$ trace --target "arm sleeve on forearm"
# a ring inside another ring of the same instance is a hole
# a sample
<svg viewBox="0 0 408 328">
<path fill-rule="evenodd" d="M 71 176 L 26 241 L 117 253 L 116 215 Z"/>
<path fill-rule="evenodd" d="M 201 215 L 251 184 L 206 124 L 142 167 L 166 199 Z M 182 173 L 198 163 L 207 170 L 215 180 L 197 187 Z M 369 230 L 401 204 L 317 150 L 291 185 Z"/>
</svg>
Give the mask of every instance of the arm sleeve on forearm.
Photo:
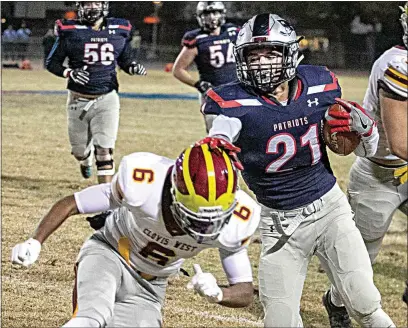
<svg viewBox="0 0 408 328">
<path fill-rule="evenodd" d="M 240 131 L 241 131 L 242 125 L 241 121 L 237 118 L 229 117 L 222 115 L 218 115 L 213 122 L 212 127 L 209 132 L 209 136 L 215 136 L 220 135 L 224 136 L 228 138 L 230 142 L 234 142 L 238 139 Z"/>
<path fill-rule="evenodd" d="M 230 284 L 235 284 L 245 282 L 251 282 L 253 281 L 251 264 L 250 263 L 246 247 L 236 252 L 231 252 L 223 249 L 219 249 L 221 261 L 228 280 Z"/>
<path fill-rule="evenodd" d="M 60 77 L 64 77 L 64 71 L 68 68 L 64 66 L 63 65 L 64 61 L 66 57 L 66 54 L 62 40 L 58 37 L 55 42 L 53 47 L 48 56 L 46 62 L 46 67 L 48 71 Z"/>
</svg>

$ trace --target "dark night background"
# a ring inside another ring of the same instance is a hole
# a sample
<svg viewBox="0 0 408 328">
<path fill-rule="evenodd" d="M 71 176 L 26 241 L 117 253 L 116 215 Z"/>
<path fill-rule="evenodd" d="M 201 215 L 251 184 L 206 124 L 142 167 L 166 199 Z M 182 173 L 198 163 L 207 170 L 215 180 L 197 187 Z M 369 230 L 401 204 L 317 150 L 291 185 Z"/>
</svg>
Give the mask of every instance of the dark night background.
<svg viewBox="0 0 408 328">
<path fill-rule="evenodd" d="M 402 30 L 399 20 L 400 14 L 399 6 L 403 6 L 405 2 L 337 1 L 330 2 L 270 1 L 265 2 L 257 1 L 233 1 L 225 3 L 227 10 L 227 20 L 241 25 L 252 16 L 264 12 L 275 13 L 289 20 L 295 27 L 298 35 L 303 35 L 316 46 L 305 49 L 306 58 L 312 63 L 324 63 L 329 66 L 336 66 L 342 68 L 369 68 L 374 60 L 385 50 L 396 44 L 401 44 Z M 132 2 L 115 1 L 110 3 L 110 16 L 121 17 L 130 20 L 135 29 L 139 30 L 141 37 L 141 46 L 140 57 L 145 57 L 152 45 L 153 25 L 143 23 L 144 17 L 154 15 L 155 10 L 160 19 L 157 29 L 157 55 L 155 59 L 162 61 L 173 61 L 180 49 L 180 41 L 185 31 L 199 27 L 194 15 L 197 2 L 185 1 L 163 1 L 157 6 L 152 1 Z M 75 2 L 53 2 L 39 2 L 42 8 L 34 10 L 28 2 L 15 2 L 1 1 L 2 21 L 2 31 L 11 23 L 17 29 L 23 19 L 32 31 L 32 56 L 37 58 L 41 53 L 41 49 L 37 54 L 35 44 L 42 45 L 39 41 L 56 19 L 63 17 L 65 12 L 75 9 Z M 358 35 L 351 33 L 350 24 L 356 16 L 360 17 L 361 23 L 376 26 L 373 31 Z M 330 45 L 325 48 L 321 46 L 326 42 Z"/>
</svg>

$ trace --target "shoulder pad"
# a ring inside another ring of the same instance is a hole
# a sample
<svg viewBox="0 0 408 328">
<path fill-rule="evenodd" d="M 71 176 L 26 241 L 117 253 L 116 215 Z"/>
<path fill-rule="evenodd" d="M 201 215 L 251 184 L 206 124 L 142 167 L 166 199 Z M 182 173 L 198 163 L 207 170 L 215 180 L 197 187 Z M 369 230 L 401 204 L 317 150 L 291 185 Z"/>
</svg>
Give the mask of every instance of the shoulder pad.
<svg viewBox="0 0 408 328">
<path fill-rule="evenodd" d="M 128 20 L 120 18 L 107 18 L 106 20 L 106 24 L 109 29 L 116 29 L 123 30 L 129 32 L 131 31 L 132 27 L 131 23 Z"/>
<path fill-rule="evenodd" d="M 341 88 L 338 82 L 338 80 L 334 73 L 330 71 L 327 67 L 323 66 L 307 65 L 300 65 L 298 68 L 298 74 L 303 78 L 306 83 L 307 93 L 308 95 L 313 94 L 327 92 L 335 92 L 334 97 L 341 97 Z"/>
<path fill-rule="evenodd" d="M 233 215 L 227 225 L 222 231 L 218 240 L 225 248 L 232 249 L 236 249 L 246 245 L 250 238 L 255 232 L 258 227 L 260 220 L 261 207 L 249 195 L 240 189 L 237 193 L 237 199 L 238 203 Z"/>
<path fill-rule="evenodd" d="M 123 193 L 123 201 L 132 206 L 138 207 L 145 203 L 151 194 L 159 192 L 161 193 L 166 176 L 169 169 L 174 163 L 174 161 L 164 157 L 149 153 L 139 152 L 141 153 L 134 153 L 124 157 L 121 162 L 117 173 L 114 178 L 113 183 L 118 183 Z"/>
<path fill-rule="evenodd" d="M 390 89 L 398 95 L 404 98 L 408 98 L 408 82 L 407 65 L 408 65 L 406 57 L 399 57 L 401 58 L 396 58 L 389 62 L 387 68 L 384 73 L 383 81 L 387 86 Z"/>
<path fill-rule="evenodd" d="M 182 39 L 182 46 L 186 46 L 188 48 L 192 48 L 196 47 L 197 40 L 197 36 L 198 36 L 201 30 L 199 29 L 194 29 L 196 30 L 189 31 L 185 33 Z"/>
<path fill-rule="evenodd" d="M 205 114 L 213 114 L 217 115 L 222 114 L 228 116 L 240 117 L 244 115 L 254 107 L 262 106 L 262 103 L 257 99 L 258 97 L 249 93 L 241 86 L 239 82 L 232 82 L 209 90 L 206 94 L 205 101 L 202 107 L 202 112 Z"/>
<path fill-rule="evenodd" d="M 235 24 L 231 23 L 227 22 L 229 23 L 225 23 L 223 26 L 226 28 L 229 28 L 234 27 L 232 28 L 237 28 L 237 26 Z"/>
<path fill-rule="evenodd" d="M 227 23 L 222 26 L 223 30 L 230 31 L 239 31 L 240 29 L 239 27 L 234 24 L 230 23 Z"/>
<path fill-rule="evenodd" d="M 56 36 L 61 36 L 63 33 L 73 31 L 80 29 L 87 29 L 87 26 L 83 25 L 79 20 L 70 20 L 60 19 L 55 22 L 54 32 Z"/>
</svg>

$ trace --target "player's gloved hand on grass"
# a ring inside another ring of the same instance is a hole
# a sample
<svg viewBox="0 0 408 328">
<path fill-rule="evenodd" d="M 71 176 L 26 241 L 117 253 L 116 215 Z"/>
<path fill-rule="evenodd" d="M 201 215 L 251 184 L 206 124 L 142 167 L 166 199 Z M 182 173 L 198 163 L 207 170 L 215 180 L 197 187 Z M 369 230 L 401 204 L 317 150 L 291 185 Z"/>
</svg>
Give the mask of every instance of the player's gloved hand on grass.
<svg viewBox="0 0 408 328">
<path fill-rule="evenodd" d="M 41 244 L 37 239 L 30 238 L 24 242 L 16 245 L 13 247 L 12 252 L 11 260 L 13 264 L 21 265 L 27 267 L 34 263 L 38 259 L 41 249 Z"/>
<path fill-rule="evenodd" d="M 401 184 L 405 184 L 407 182 L 408 176 L 408 167 L 406 164 L 405 166 L 398 168 L 394 170 L 394 180 L 393 184 L 397 186 Z"/>
<path fill-rule="evenodd" d="M 142 64 L 134 62 L 132 62 L 129 67 L 129 74 L 132 75 L 147 75 L 147 73 L 146 69 Z"/>
<path fill-rule="evenodd" d="M 242 164 L 239 160 L 237 156 L 237 155 L 241 150 L 240 148 L 233 145 L 233 144 L 222 138 L 214 137 L 206 137 L 202 139 L 198 141 L 197 141 L 195 145 L 198 146 L 204 144 L 208 144 L 210 149 L 214 149 L 219 148 L 227 152 L 227 153 L 231 159 L 234 165 L 238 170 L 242 170 L 244 169 Z"/>
<path fill-rule="evenodd" d="M 223 297 L 223 293 L 221 289 L 218 285 L 214 276 L 210 273 L 204 273 L 201 268 L 199 264 L 194 264 L 193 266 L 195 274 L 191 280 L 187 285 L 187 289 L 193 289 L 201 296 L 206 298 L 208 302 L 213 303 L 218 303 L 222 301 Z"/>
<path fill-rule="evenodd" d="M 348 112 L 342 112 L 331 110 L 331 108 L 326 112 L 325 117 L 328 123 L 331 128 L 330 133 L 347 132 L 354 131 L 363 136 L 368 137 L 372 134 L 373 128 L 376 124 L 375 122 L 369 115 L 365 110 L 365 109 L 355 102 L 347 101 L 343 100 L 339 98 L 335 98 L 336 102 L 346 109 Z"/>
<path fill-rule="evenodd" d="M 67 77 L 75 83 L 77 84 L 84 85 L 88 84 L 89 80 L 89 72 L 87 71 L 87 67 L 86 65 L 81 68 L 72 69 L 67 71 Z"/>
<path fill-rule="evenodd" d="M 210 82 L 204 81 L 197 81 L 194 85 L 194 86 L 200 93 L 205 94 L 208 90 L 212 88 L 213 86 Z"/>
</svg>

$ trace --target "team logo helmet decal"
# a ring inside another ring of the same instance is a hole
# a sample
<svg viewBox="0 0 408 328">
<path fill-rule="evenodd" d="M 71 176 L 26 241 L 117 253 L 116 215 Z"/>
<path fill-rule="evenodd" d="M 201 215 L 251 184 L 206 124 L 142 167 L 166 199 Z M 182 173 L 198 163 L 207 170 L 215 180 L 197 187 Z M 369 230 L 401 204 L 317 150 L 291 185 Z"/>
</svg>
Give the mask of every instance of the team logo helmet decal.
<svg viewBox="0 0 408 328">
<path fill-rule="evenodd" d="M 213 240 L 217 238 L 222 229 L 228 222 L 236 205 L 235 195 L 237 188 L 237 173 L 228 155 L 221 149 L 210 150 L 208 145 L 201 145 L 187 148 L 177 159 L 172 172 L 172 193 L 173 201 L 171 208 L 173 215 L 175 219 L 183 230 L 198 242 L 203 242 L 207 240 Z"/>
</svg>

